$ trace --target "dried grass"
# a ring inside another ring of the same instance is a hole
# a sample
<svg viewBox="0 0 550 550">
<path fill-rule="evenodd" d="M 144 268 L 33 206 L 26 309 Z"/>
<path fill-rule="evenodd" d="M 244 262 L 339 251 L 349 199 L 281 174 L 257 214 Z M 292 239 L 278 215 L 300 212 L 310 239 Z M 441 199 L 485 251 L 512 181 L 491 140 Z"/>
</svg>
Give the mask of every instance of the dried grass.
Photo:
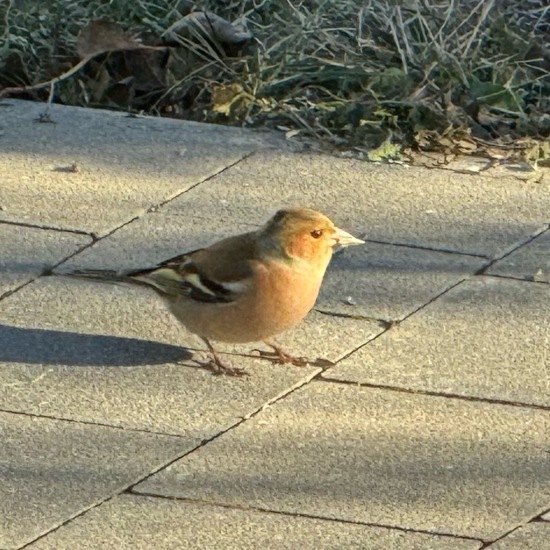
<svg viewBox="0 0 550 550">
<path fill-rule="evenodd" d="M 229 1 L 206 0 L 199 5 L 183 0 L 112 0 L 108 2 L 100 0 L 11 0 L 0 7 L 0 86 L 30 85 L 49 80 L 77 64 L 77 34 L 90 21 L 104 18 L 115 21 L 130 33 L 140 36 L 146 44 L 158 44 L 163 31 L 193 9 L 209 9 L 225 19 L 242 24 L 255 38 L 242 49 L 231 49 L 206 39 L 201 33 L 182 39 L 179 47 L 173 48 L 167 67 L 151 67 L 158 59 L 134 70 L 162 70 L 164 81 L 132 88 L 131 93 L 115 94 L 113 89 L 126 85 L 120 59 L 114 52 L 94 61 L 77 74 L 57 86 L 56 100 L 65 103 L 126 109 L 209 122 L 275 127 L 334 148 L 366 153 L 382 149 L 396 155 L 406 147 L 447 151 L 478 152 L 519 143 L 537 144 L 536 160 L 547 155 L 541 144 L 550 134 L 550 8 L 544 0 L 416 0 L 407 3 L 387 0 L 265 0 Z M 105 87 L 97 89 L 101 74 Z"/>
</svg>

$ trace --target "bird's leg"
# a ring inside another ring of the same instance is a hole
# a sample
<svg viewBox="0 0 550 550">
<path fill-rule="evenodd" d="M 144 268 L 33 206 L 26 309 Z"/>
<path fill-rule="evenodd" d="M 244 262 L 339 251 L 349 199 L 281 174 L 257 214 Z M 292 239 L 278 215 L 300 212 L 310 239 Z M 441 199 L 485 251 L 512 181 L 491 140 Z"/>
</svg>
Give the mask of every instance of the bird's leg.
<svg viewBox="0 0 550 550">
<path fill-rule="evenodd" d="M 199 363 L 204 368 L 210 371 L 214 374 L 221 375 L 221 374 L 238 377 L 243 376 L 248 376 L 248 373 L 244 369 L 232 366 L 232 365 L 224 363 L 219 357 L 211 343 L 207 338 L 201 337 L 207 346 L 211 356 L 210 360 L 205 363 Z"/>
<path fill-rule="evenodd" d="M 280 346 L 268 341 L 264 341 L 264 344 L 273 349 L 273 352 L 257 349 L 252 351 L 257 351 L 260 356 L 268 359 L 277 364 L 291 364 L 297 366 L 307 366 L 309 363 L 308 359 L 304 357 L 295 357 L 283 350 Z"/>
</svg>

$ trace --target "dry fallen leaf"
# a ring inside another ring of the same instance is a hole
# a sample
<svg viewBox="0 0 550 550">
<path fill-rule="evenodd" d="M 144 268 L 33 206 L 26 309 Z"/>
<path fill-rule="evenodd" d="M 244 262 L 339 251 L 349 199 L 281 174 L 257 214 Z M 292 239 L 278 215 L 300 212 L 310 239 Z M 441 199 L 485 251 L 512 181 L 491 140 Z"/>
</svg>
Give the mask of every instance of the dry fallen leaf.
<svg viewBox="0 0 550 550">
<path fill-rule="evenodd" d="M 226 116 L 230 116 L 232 108 L 247 102 L 251 99 L 250 95 L 246 92 L 239 83 L 233 83 L 228 85 L 214 85 L 212 88 L 212 111 L 223 114 Z"/>
<path fill-rule="evenodd" d="M 96 20 L 90 22 L 81 31 L 78 37 L 77 44 L 77 51 L 81 59 L 97 53 L 118 50 L 123 50 L 145 48 L 142 44 L 127 36 L 121 28 L 115 23 L 105 20 Z"/>
<path fill-rule="evenodd" d="M 298 135 L 301 131 L 301 129 L 293 129 L 285 132 L 285 139 L 290 139 Z"/>
<path fill-rule="evenodd" d="M 138 92 L 147 93 L 165 87 L 166 83 L 166 63 L 169 49 L 165 47 L 145 46 L 128 35 L 115 23 L 104 20 L 96 20 L 91 22 L 82 29 L 78 38 L 77 49 L 80 56 L 84 60 L 90 60 L 90 77 L 82 87 L 88 90 L 91 98 L 95 102 L 101 102 L 106 98 L 119 105 L 124 105 Z M 107 60 L 97 59 L 99 54 L 111 54 Z"/>
</svg>

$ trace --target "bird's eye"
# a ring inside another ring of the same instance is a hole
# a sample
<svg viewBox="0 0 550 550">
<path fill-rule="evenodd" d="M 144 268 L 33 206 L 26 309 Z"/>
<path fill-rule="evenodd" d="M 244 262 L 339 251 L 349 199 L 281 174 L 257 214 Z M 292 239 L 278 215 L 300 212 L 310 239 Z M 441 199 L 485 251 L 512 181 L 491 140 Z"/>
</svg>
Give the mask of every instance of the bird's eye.
<svg viewBox="0 0 550 550">
<path fill-rule="evenodd" d="M 316 230 L 311 231 L 310 235 L 314 238 L 317 239 L 321 237 L 323 233 L 323 231 L 318 229 Z"/>
</svg>

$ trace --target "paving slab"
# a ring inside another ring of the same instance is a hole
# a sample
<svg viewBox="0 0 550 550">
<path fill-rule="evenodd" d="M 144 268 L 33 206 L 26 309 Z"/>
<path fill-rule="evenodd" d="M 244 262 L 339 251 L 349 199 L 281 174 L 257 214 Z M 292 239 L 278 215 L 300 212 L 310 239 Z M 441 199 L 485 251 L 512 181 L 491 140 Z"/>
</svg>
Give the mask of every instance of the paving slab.
<svg viewBox="0 0 550 550">
<path fill-rule="evenodd" d="M 180 438 L 133 432 L 106 427 L 101 427 L 0 412 L 0 475 L 2 487 L 2 497 L 0 501 L 0 548 L 6 549 L 19 548 L 44 533 L 58 526 L 68 519 L 118 492 L 181 454 L 185 444 Z"/>
<path fill-rule="evenodd" d="M 257 149 L 268 146 L 267 134 L 239 129 L 159 118 L 131 117 L 124 113 L 54 105 L 51 114 L 54 124 L 35 121 L 44 110 L 44 104 L 11 99 L 2 103 L 2 133 L 0 137 L 0 219 L 70 229 L 78 229 L 102 235 L 144 212 L 150 207 L 169 199 L 236 162 Z M 78 170 L 72 173 L 68 167 L 73 162 Z"/>
<path fill-rule="evenodd" d="M 354 247 L 336 254 L 327 273 L 316 307 L 320 310 L 345 315 L 370 317 L 388 320 L 399 320 L 419 308 L 444 291 L 460 281 L 472 275 L 488 261 L 475 257 L 406 247 L 372 243 L 368 243 L 364 246 Z"/>
<path fill-rule="evenodd" d="M 550 232 L 546 231 L 526 245 L 513 252 L 501 260 L 496 262 L 488 271 L 489 274 L 525 279 L 526 280 L 550 283 Z"/>
<path fill-rule="evenodd" d="M 318 372 L 318 368 L 274 365 L 265 360 L 249 357 L 227 356 L 232 363 L 245 368 L 251 375 L 247 378 L 216 376 L 198 368 L 189 359 L 190 353 L 183 346 L 204 350 L 204 343 L 183 329 L 154 294 L 145 290 L 78 280 L 65 277 L 45 277 L 3 300 L 0 310 L 0 409 L 17 411 L 187 436 L 189 448 L 227 428 L 271 399 Z M 331 317 L 319 313 L 278 341 L 294 353 L 314 358 L 319 356 L 334 360 L 354 349 L 381 328 L 375 323 Z M 241 352 L 250 353 L 253 344 L 239 347 Z M 236 351 L 231 348 L 219 346 L 220 351 Z"/>
<path fill-rule="evenodd" d="M 0 296 L 7 292 L 12 290 L 39 276 L 44 269 L 52 267 L 85 245 L 91 242 L 91 237 L 67 232 L 53 231 L 0 223 Z"/>
<path fill-rule="evenodd" d="M 517 407 L 387 391 L 344 384 L 313 381 L 234 429 L 137 485 L 134 490 L 142 493 L 259 508 L 294 514 L 302 514 L 492 540 L 547 509 L 550 502 L 550 412 Z"/>
<path fill-rule="evenodd" d="M 294 548 L 309 550 L 341 548 L 379 550 L 477 550 L 481 544 L 476 541 L 436 536 L 308 518 L 226 508 L 195 503 L 173 501 L 132 495 L 123 495 L 101 505 L 62 527 L 57 531 L 29 546 L 29 550 L 57 550 L 75 548 L 82 550 L 108 549 L 179 550 L 187 549 L 236 550 L 280 550 Z"/>
<path fill-rule="evenodd" d="M 495 179 L 480 175 L 471 175 L 395 165 L 377 165 L 360 161 L 319 155 L 286 153 L 271 150 L 254 155 L 209 181 L 207 185 L 197 187 L 167 205 L 170 210 L 180 208 L 202 213 L 204 217 L 215 216 L 220 219 L 237 219 L 261 223 L 276 209 L 283 206 L 305 205 L 322 210 L 341 226 L 360 236 L 366 233 L 374 241 L 408 244 L 493 257 L 500 254 L 547 226 L 550 207 L 550 175 L 545 173 L 539 182 L 523 182 L 513 177 Z"/>
<path fill-rule="evenodd" d="M 487 547 L 487 550 L 548 550 L 550 538 L 550 523 L 534 522 L 521 527 L 509 535 L 495 543 Z"/>
<path fill-rule="evenodd" d="M 548 322 L 550 315 L 550 287 L 546 285 L 491 277 L 479 277 L 458 285 L 417 313 L 358 351 L 327 372 L 326 376 L 333 379 L 447 393 L 545 406 L 550 406 L 550 360 Z"/>
</svg>

